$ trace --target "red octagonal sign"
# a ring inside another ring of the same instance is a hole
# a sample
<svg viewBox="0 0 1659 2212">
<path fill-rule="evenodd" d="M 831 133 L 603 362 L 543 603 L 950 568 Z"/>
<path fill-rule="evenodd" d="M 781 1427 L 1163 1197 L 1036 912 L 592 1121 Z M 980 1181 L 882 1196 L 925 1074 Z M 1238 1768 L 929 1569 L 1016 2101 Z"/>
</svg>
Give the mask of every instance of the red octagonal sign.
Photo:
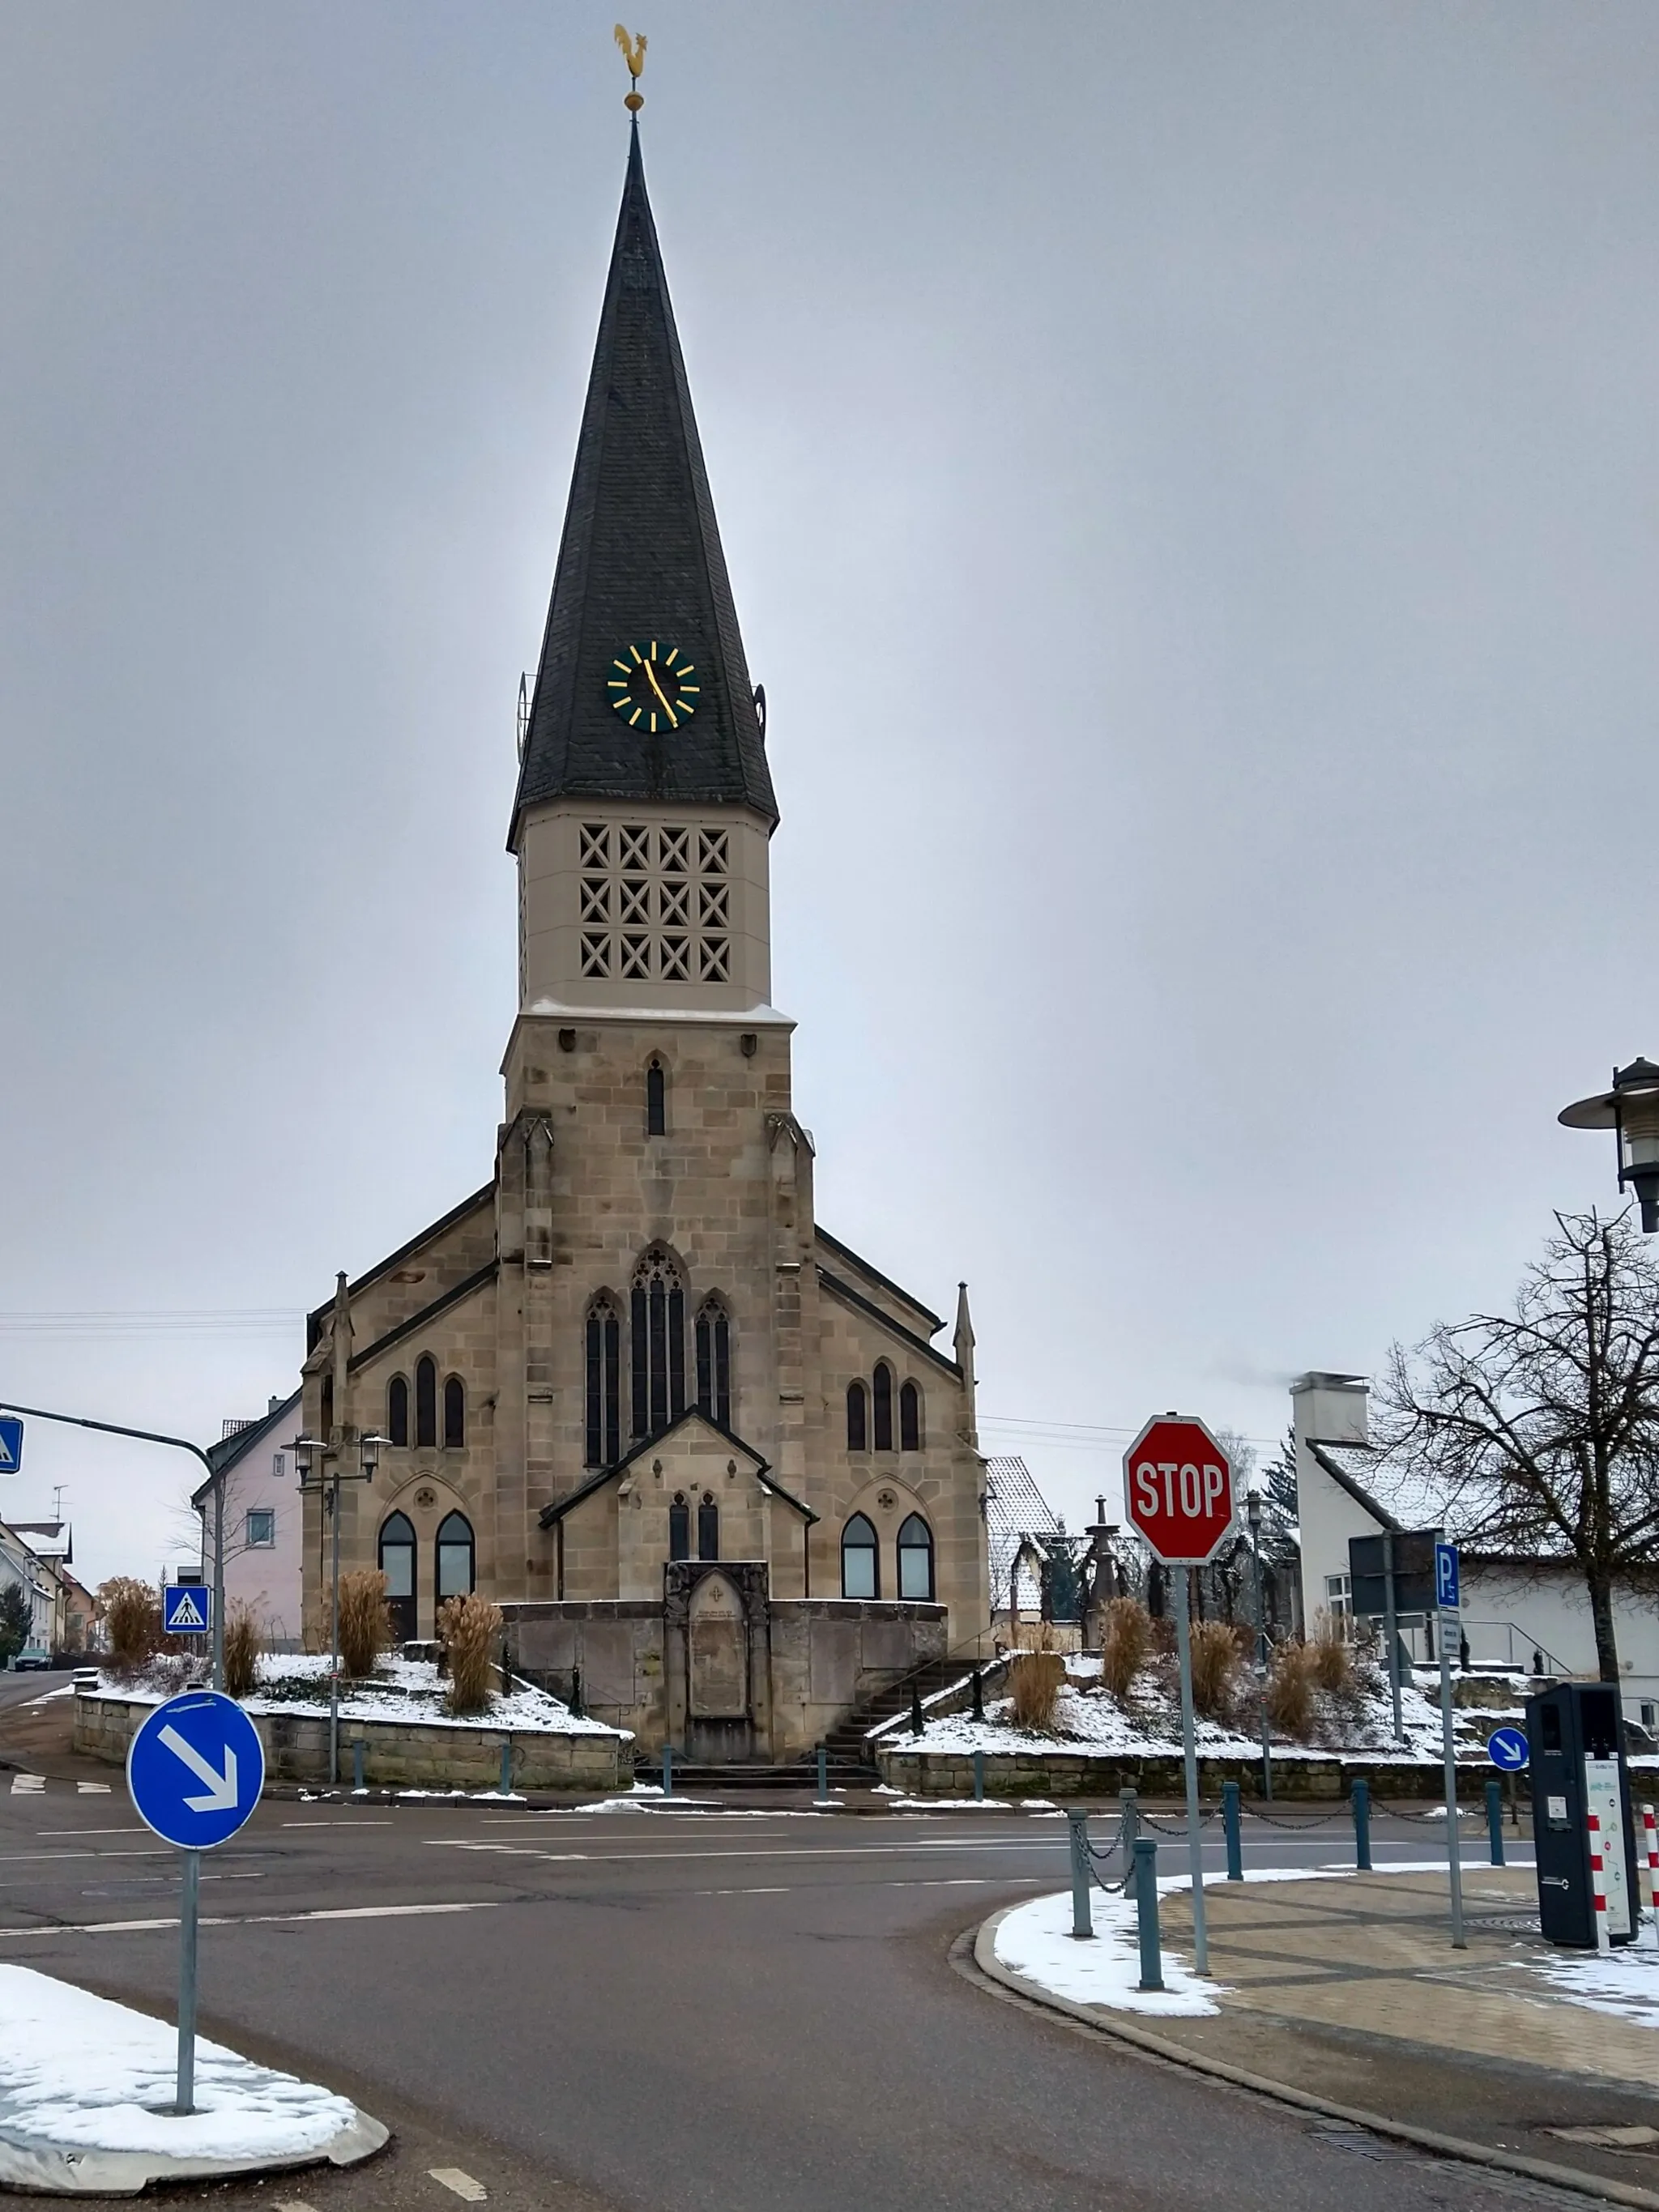
<svg viewBox="0 0 1659 2212">
<path fill-rule="evenodd" d="M 1150 1419 L 1124 1457 L 1125 1498 L 1128 1518 L 1162 1564 L 1199 1565 L 1210 1561 L 1234 1524 L 1231 1469 L 1227 1457 L 1201 1420 L 1172 1413 Z"/>
</svg>

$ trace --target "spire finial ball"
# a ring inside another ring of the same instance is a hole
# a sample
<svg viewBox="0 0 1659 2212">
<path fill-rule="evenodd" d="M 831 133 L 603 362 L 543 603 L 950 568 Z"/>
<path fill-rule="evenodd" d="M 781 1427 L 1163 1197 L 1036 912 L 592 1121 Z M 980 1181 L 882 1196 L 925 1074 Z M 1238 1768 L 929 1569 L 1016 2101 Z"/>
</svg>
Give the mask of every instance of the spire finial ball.
<svg viewBox="0 0 1659 2212">
<path fill-rule="evenodd" d="M 637 114 L 644 104 L 644 96 L 636 91 L 631 91 L 625 96 L 624 106 L 631 113 Z"/>
</svg>

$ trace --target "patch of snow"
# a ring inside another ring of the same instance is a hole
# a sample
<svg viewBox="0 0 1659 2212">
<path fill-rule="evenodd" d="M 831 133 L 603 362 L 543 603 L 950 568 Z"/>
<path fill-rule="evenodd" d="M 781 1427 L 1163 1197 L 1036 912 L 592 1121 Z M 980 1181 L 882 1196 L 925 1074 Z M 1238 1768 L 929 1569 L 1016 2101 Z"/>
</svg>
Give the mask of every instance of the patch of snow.
<svg viewBox="0 0 1659 2212">
<path fill-rule="evenodd" d="M 1647 2028 L 1659 2028 L 1659 1948 L 1655 1946 L 1650 1929 L 1637 1942 L 1614 1948 L 1606 1954 L 1586 1952 L 1571 1954 L 1553 1950 L 1548 1957 L 1533 1961 L 1533 1967 L 1559 1994 L 1575 2004 L 1626 2019 Z"/>
<path fill-rule="evenodd" d="M 185 2117 L 169 2112 L 176 2086 L 177 2031 L 171 2026 L 27 1967 L 0 1964 L 0 2015 L 7 2027 L 0 2044 L 0 2130 L 14 2141 L 21 2137 L 80 2150 L 164 2152 L 184 2158 L 275 2160 L 316 2154 L 359 2117 L 350 2102 L 315 2085 L 254 2063 L 200 2036 L 196 2045 L 196 2112 Z"/>
<path fill-rule="evenodd" d="M 1073 2002 L 1164 2016 L 1195 2016 L 1216 2014 L 1222 1985 L 1198 1978 L 1164 1947 L 1162 1960 L 1164 1991 L 1141 1991 L 1135 1905 L 1097 1893 L 1091 1904 L 1095 1940 L 1079 1941 L 1072 1936 L 1073 1906 L 1069 1891 L 1034 1899 L 1008 1913 L 996 1929 L 994 1950 L 1000 1964 Z"/>
</svg>

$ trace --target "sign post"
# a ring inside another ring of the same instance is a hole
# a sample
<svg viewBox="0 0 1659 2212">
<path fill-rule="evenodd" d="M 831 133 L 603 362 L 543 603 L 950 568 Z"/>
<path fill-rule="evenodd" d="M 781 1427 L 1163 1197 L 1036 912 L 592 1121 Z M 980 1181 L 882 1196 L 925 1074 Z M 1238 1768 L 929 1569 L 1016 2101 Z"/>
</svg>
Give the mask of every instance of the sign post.
<svg viewBox="0 0 1659 2212">
<path fill-rule="evenodd" d="M 146 1826 L 182 1853 L 178 2063 L 175 2108 L 180 2115 L 193 2112 L 200 1852 L 221 1845 L 241 1829 L 258 1802 L 264 1779 L 264 1749 L 252 1723 L 235 1701 L 214 1691 L 198 1691 L 175 1697 L 153 1710 L 135 1734 L 128 1755 L 127 1780 L 133 1807 Z"/>
<path fill-rule="evenodd" d="M 1452 1947 L 1467 1948 L 1463 1923 L 1461 1878 L 1461 1842 L 1457 1823 L 1456 1768 L 1454 1744 L 1449 1654 L 1450 1637 L 1455 1632 L 1461 1607 L 1460 1560 L 1456 1547 L 1439 1540 L 1435 1546 L 1435 1579 L 1447 1826 Z"/>
<path fill-rule="evenodd" d="M 1195 1972 L 1206 1976 L 1208 1965 L 1190 1650 L 1191 1569 L 1208 1563 L 1234 1528 L 1231 1466 L 1203 1422 L 1173 1413 L 1149 1420 L 1124 1457 L 1127 1515 L 1159 1562 L 1172 1570 L 1180 1671 L 1184 1774 L 1193 1905 Z"/>
</svg>

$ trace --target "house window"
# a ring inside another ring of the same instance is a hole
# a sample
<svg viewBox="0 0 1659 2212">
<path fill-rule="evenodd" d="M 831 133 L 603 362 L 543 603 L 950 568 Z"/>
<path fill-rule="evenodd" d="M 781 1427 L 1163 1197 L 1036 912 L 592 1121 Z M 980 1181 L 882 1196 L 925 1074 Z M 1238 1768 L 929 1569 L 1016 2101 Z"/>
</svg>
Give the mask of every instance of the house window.
<svg viewBox="0 0 1659 2212">
<path fill-rule="evenodd" d="M 272 1457 L 271 1472 L 273 1479 L 279 1482 L 286 1478 L 287 1464 L 286 1453 L 277 1451 Z"/>
<path fill-rule="evenodd" d="M 879 1595 L 878 1551 L 875 1527 L 863 1514 L 856 1514 L 846 1523 L 842 1540 L 842 1577 L 843 1597 L 852 1599 L 876 1599 Z"/>
<path fill-rule="evenodd" d="M 720 1556 L 719 1529 L 720 1517 L 719 1508 L 712 1494 L 705 1492 L 697 1510 L 698 1558 L 702 1560 L 717 1560 Z"/>
<path fill-rule="evenodd" d="M 1351 1635 L 1352 1619 L 1352 1584 L 1349 1574 L 1327 1576 L 1325 1582 L 1327 1609 L 1345 1640 Z"/>
<path fill-rule="evenodd" d="M 665 1074 L 660 1060 L 653 1057 L 647 1070 L 647 1133 L 652 1137 L 666 1134 L 665 1104 Z"/>
<path fill-rule="evenodd" d="M 441 1523 L 437 1531 L 435 1550 L 436 1599 L 441 1604 L 447 1598 L 469 1595 L 475 1585 L 475 1542 L 471 1525 L 463 1514 L 452 1510 Z"/>
<path fill-rule="evenodd" d="M 867 1448 L 867 1394 L 862 1380 L 855 1380 L 848 1384 L 847 1393 L 847 1439 L 848 1451 L 864 1452 Z"/>
<path fill-rule="evenodd" d="M 684 1493 L 676 1493 L 669 1511 L 669 1555 L 671 1561 L 685 1561 L 690 1557 L 690 1509 Z"/>
<path fill-rule="evenodd" d="M 920 1515 L 912 1513 L 902 1524 L 897 1537 L 898 1593 L 901 1599 L 932 1602 L 934 1593 L 933 1537 L 928 1525 Z"/>
<path fill-rule="evenodd" d="M 443 1391 L 444 1444 L 448 1449 L 464 1449 L 465 1438 L 465 1389 L 461 1378 L 453 1376 L 446 1380 Z"/>
<path fill-rule="evenodd" d="M 586 1464 L 591 1467 L 611 1465 L 621 1455 L 620 1415 L 620 1324 L 617 1309 L 608 1297 L 600 1297 L 590 1306 L 586 1324 Z"/>
<path fill-rule="evenodd" d="M 409 1389 L 406 1378 L 399 1375 L 392 1377 L 388 1387 L 387 1412 L 387 1427 L 390 1443 L 395 1447 L 406 1447 L 409 1443 Z"/>
<path fill-rule="evenodd" d="M 249 1509 L 246 1519 L 245 1545 L 246 1548 L 269 1548 L 274 1547 L 276 1540 L 276 1514 L 274 1509 Z"/>
<path fill-rule="evenodd" d="M 685 1411 L 684 1288 L 675 1263 L 665 1252 L 647 1252 L 635 1269 L 631 1293 L 632 1432 L 637 1437 L 659 1433 Z"/>
<path fill-rule="evenodd" d="M 921 1408 L 920 1390 L 915 1381 L 906 1381 L 900 1390 L 900 1444 L 902 1450 L 911 1452 L 921 1449 Z"/>
<path fill-rule="evenodd" d="M 435 1362 L 428 1356 L 422 1356 L 417 1364 L 416 1372 L 416 1441 L 417 1447 L 435 1447 L 437 1440 L 436 1397 L 437 1394 Z"/>
<path fill-rule="evenodd" d="M 718 1300 L 710 1298 L 698 1312 L 695 1330 L 698 1409 L 724 1428 L 731 1425 L 730 1370 L 730 1326 L 726 1313 Z"/>
<path fill-rule="evenodd" d="M 893 1450 L 893 1380 L 891 1370 L 883 1363 L 876 1367 L 873 1378 L 873 1418 L 874 1449 L 878 1452 Z"/>
</svg>

